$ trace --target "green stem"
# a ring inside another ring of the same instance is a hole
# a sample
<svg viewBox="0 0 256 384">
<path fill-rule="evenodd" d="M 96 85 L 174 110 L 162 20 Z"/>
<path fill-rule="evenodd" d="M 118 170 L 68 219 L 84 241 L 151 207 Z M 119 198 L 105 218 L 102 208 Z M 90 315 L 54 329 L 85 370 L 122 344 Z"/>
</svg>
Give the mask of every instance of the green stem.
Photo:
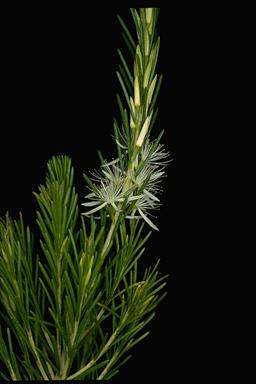
<svg viewBox="0 0 256 384">
<path fill-rule="evenodd" d="M 105 257 L 105 253 L 107 250 L 111 242 L 120 214 L 120 211 L 116 211 L 110 228 L 102 251 L 102 255 L 103 259 Z M 123 187 L 124 193 L 130 187 L 131 183 L 131 174 L 135 166 L 136 160 L 136 156 L 137 154 L 135 146 L 132 154 L 131 159 L 128 165 L 127 172 L 127 176 Z M 122 204 L 120 202 L 119 206 Z"/>
<path fill-rule="evenodd" d="M 40 372 L 41 372 L 42 376 L 44 380 L 49 380 L 47 375 L 44 369 L 41 361 L 37 351 L 35 345 L 32 333 L 30 329 L 28 331 L 28 339 L 32 348 L 33 351 L 35 355 L 36 362 Z"/>
<path fill-rule="evenodd" d="M 60 322 L 61 316 L 61 278 L 59 272 L 59 265 L 58 267 L 58 277 L 57 296 L 57 304 L 59 320 Z M 57 345 L 58 357 L 59 361 L 60 373 L 62 370 L 62 363 L 63 359 L 62 358 L 61 344 L 60 331 L 58 327 L 56 330 L 56 335 Z"/>
<path fill-rule="evenodd" d="M 102 380 L 111 367 L 115 362 L 118 358 L 119 354 L 119 351 L 117 350 L 111 359 L 102 372 L 97 379 L 98 380 Z"/>
<path fill-rule="evenodd" d="M 64 380 L 65 380 L 70 366 L 71 365 L 72 357 L 67 357 L 65 360 L 61 374 L 61 379 Z M 76 321 L 74 326 L 74 330 L 70 338 L 71 349 L 70 354 L 71 356 L 72 354 L 75 342 L 75 339 L 77 334 L 80 317 L 79 315 L 79 320 Z"/>
<path fill-rule="evenodd" d="M 68 380 L 72 380 L 78 377 L 79 376 L 87 370 L 93 366 L 97 359 L 92 359 L 88 364 L 78 371 L 72 375 L 65 379 Z"/>
<path fill-rule="evenodd" d="M 104 245 L 102 252 L 102 258 L 106 257 L 105 256 L 105 252 L 106 252 L 108 248 L 110 243 L 111 243 L 112 238 L 116 225 L 117 222 L 120 214 L 119 212 L 116 212 L 113 219 L 111 226 L 109 231 L 105 242 Z"/>
<path fill-rule="evenodd" d="M 72 375 L 65 379 L 68 380 L 72 380 L 76 378 L 93 366 L 108 350 L 111 346 L 112 344 L 115 340 L 117 336 L 121 329 L 122 329 L 123 325 L 127 319 L 128 315 L 128 312 L 126 312 L 126 313 L 121 321 L 119 325 L 115 331 L 110 337 L 108 341 L 103 348 L 96 358 L 93 358 L 88 364 Z"/>
</svg>

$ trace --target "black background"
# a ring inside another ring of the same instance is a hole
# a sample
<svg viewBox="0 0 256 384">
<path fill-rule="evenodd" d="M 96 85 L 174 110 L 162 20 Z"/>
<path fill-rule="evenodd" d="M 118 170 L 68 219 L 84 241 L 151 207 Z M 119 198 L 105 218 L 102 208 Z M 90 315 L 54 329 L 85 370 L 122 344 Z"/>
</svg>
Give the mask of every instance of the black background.
<svg viewBox="0 0 256 384">
<path fill-rule="evenodd" d="M 114 157 L 114 143 L 111 137 L 113 116 L 118 112 L 114 94 L 120 90 L 115 74 L 118 63 L 117 48 L 125 46 L 120 37 L 121 29 L 116 18 L 117 12 L 130 24 L 131 18 L 128 8 L 93 6 L 81 9 L 62 5 L 57 9 L 43 6 L 34 9 L 14 8 L 1 14 L 4 22 L 2 39 L 0 160 L 1 168 L 0 209 L 1 217 L 8 210 L 15 218 L 21 209 L 26 223 L 34 225 L 35 200 L 31 192 L 37 190 L 38 185 L 44 181 L 47 160 L 53 155 L 66 154 L 72 158 L 76 176 L 76 185 L 81 201 L 85 192 L 82 173 L 97 168 L 99 163 L 96 151 L 100 149 L 106 156 Z M 132 359 L 123 367 L 117 380 L 136 380 L 139 376 L 146 381 L 153 378 L 163 380 L 181 377 L 190 368 L 188 353 L 192 349 L 187 338 L 194 314 L 193 304 L 188 305 L 187 297 L 189 288 L 185 282 L 191 262 L 189 247 L 191 240 L 187 230 L 192 220 L 186 212 L 188 189 L 193 192 L 193 184 L 186 180 L 186 172 L 182 163 L 181 138 L 185 136 L 196 104 L 192 94 L 190 75 L 195 83 L 194 63 L 195 51 L 189 29 L 193 22 L 188 23 L 188 10 L 172 6 L 161 8 L 158 27 L 161 40 L 160 54 L 157 72 L 163 74 L 163 84 L 158 101 L 159 115 L 155 128 L 155 135 L 164 128 L 165 134 L 162 140 L 173 159 L 167 170 L 168 176 L 164 183 L 163 205 L 156 222 L 161 230 L 151 237 L 144 257 L 145 267 L 161 257 L 160 271 L 170 274 L 168 282 L 168 295 L 158 308 L 156 317 L 150 325 L 151 335 L 134 349 Z M 189 164 L 193 171 L 193 157 Z"/>
</svg>

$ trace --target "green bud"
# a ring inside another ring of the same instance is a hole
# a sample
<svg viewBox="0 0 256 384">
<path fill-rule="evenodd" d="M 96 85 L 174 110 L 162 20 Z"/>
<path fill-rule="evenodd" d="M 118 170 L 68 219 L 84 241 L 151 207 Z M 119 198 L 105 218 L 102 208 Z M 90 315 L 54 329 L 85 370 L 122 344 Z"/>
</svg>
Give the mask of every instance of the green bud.
<svg viewBox="0 0 256 384">
<path fill-rule="evenodd" d="M 145 28 L 144 33 L 144 39 L 145 55 L 148 56 L 149 54 L 149 37 L 148 32 Z"/>
<path fill-rule="evenodd" d="M 135 114 L 135 107 L 134 102 L 132 97 L 130 95 L 130 101 L 133 113 Z"/>
<path fill-rule="evenodd" d="M 140 47 L 138 44 L 136 50 L 137 61 L 139 61 L 139 63 L 141 70 L 141 74 L 143 71 L 142 56 L 141 52 Z"/>
<path fill-rule="evenodd" d="M 135 128 L 136 126 L 134 121 L 132 117 L 132 114 L 130 114 L 130 126 L 131 128 Z M 134 102 L 132 98 L 133 97 L 130 97 L 130 101 L 132 109 L 132 110 L 135 116 L 135 107 Z"/>
<path fill-rule="evenodd" d="M 134 64 L 134 75 L 137 76 L 139 75 L 139 71 L 137 62 L 135 59 Z"/>
<path fill-rule="evenodd" d="M 153 65 L 156 59 L 157 50 L 158 44 L 156 44 L 152 50 L 149 57 L 149 61 L 144 75 L 143 86 L 145 89 L 148 86 L 149 80 L 151 73 Z"/>
<path fill-rule="evenodd" d="M 152 66 L 152 62 L 150 59 L 149 62 L 147 66 L 146 70 L 144 74 L 143 86 L 145 89 L 148 85 L 150 75 Z"/>
<path fill-rule="evenodd" d="M 152 81 L 148 91 L 147 100 L 149 105 L 150 105 L 155 87 L 157 79 L 157 73 Z"/>
</svg>

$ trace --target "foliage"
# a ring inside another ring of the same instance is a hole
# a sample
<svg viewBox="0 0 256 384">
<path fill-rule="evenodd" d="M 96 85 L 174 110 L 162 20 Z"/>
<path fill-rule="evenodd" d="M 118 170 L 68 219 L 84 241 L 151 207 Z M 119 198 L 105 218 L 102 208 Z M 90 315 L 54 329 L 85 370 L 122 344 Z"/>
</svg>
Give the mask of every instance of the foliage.
<svg viewBox="0 0 256 384">
<path fill-rule="evenodd" d="M 158 8 L 131 9 L 136 29 L 137 44 L 122 19 L 119 19 L 128 48 L 134 60 L 133 75 L 122 53 L 119 49 L 120 65 L 117 74 L 124 96 L 116 95 L 122 123 L 114 118 L 114 135 L 117 146 L 118 158 L 109 163 L 100 155 L 102 164 L 101 170 L 90 177 L 85 175 L 85 180 L 90 191 L 84 204 L 86 211 L 79 214 L 78 197 L 73 183 L 74 171 L 70 159 L 66 156 L 53 157 L 48 163 L 45 183 L 34 194 L 38 204 L 37 223 L 41 237 L 35 240 L 29 228 L 24 225 L 22 214 L 16 221 L 7 215 L 0 223 L 0 301 L 1 307 L 0 344 L 1 378 L 9 380 L 109 379 L 117 373 L 120 366 L 130 358 L 130 350 L 150 332 L 144 328 L 155 315 L 155 309 L 164 296 L 165 276 L 159 276 L 158 264 L 140 273 L 139 262 L 150 234 L 147 225 L 158 229 L 149 217 L 149 212 L 160 207 L 159 193 L 168 155 L 159 143 L 162 133 L 155 141 L 150 141 L 150 135 L 157 112 L 154 107 L 161 80 L 155 73 L 159 47 L 159 39 L 156 35 Z"/>
</svg>

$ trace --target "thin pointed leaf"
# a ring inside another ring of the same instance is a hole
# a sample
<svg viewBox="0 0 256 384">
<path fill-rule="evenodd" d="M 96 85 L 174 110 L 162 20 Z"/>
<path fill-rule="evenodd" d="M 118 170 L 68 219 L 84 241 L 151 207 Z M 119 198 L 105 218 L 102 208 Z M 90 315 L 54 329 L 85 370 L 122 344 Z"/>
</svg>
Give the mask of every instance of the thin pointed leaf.
<svg viewBox="0 0 256 384">
<path fill-rule="evenodd" d="M 116 71 L 117 76 L 123 90 L 126 101 L 129 107 L 130 112 L 134 121 L 135 121 L 135 117 L 133 109 L 131 105 L 130 98 L 128 94 L 124 83 L 122 77 L 118 71 Z M 129 127 L 129 122 L 128 125 Z"/>
<path fill-rule="evenodd" d="M 124 68 L 126 72 L 126 73 L 131 85 L 133 85 L 133 76 L 132 76 L 128 66 L 124 57 L 120 49 L 118 49 L 118 53 L 121 60 Z"/>
<path fill-rule="evenodd" d="M 127 37 L 130 43 L 134 50 L 136 49 L 136 45 L 133 38 L 130 33 L 125 23 L 122 18 L 118 15 L 117 17 L 125 33 L 125 34 Z"/>
</svg>

